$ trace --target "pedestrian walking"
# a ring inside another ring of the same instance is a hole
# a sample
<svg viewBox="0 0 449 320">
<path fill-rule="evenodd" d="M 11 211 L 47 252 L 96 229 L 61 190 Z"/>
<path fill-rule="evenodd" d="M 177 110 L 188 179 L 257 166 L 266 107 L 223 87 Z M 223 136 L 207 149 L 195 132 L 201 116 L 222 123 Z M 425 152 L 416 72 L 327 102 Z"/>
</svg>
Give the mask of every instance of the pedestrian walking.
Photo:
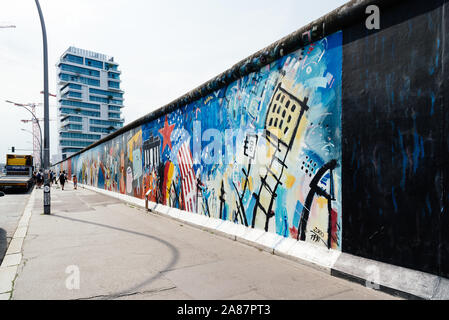
<svg viewBox="0 0 449 320">
<path fill-rule="evenodd" d="M 77 178 L 76 174 L 73 174 L 72 178 L 75 191 L 76 189 L 77 191 Z"/>
<path fill-rule="evenodd" d="M 59 176 L 59 180 L 62 190 L 64 190 L 64 186 L 66 179 L 65 171 L 62 171 Z"/>
<path fill-rule="evenodd" d="M 37 185 L 37 175 L 35 170 L 32 175 L 33 180 L 33 184 L 36 185 Z"/>
<path fill-rule="evenodd" d="M 39 170 L 37 174 L 37 187 L 39 190 L 42 186 L 44 178 L 43 174 L 41 170 Z"/>
</svg>

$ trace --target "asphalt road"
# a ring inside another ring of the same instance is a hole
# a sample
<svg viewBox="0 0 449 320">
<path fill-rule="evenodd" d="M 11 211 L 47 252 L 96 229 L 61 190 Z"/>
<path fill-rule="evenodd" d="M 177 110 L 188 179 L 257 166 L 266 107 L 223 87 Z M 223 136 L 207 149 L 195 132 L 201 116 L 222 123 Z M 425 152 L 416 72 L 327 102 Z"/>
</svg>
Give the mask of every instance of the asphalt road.
<svg viewBox="0 0 449 320">
<path fill-rule="evenodd" d="M 26 192 L 11 192 L 6 193 L 4 197 L 0 197 L 0 264 L 1 264 L 9 243 L 17 227 L 19 221 L 29 197 L 32 190 L 32 188 Z"/>
</svg>

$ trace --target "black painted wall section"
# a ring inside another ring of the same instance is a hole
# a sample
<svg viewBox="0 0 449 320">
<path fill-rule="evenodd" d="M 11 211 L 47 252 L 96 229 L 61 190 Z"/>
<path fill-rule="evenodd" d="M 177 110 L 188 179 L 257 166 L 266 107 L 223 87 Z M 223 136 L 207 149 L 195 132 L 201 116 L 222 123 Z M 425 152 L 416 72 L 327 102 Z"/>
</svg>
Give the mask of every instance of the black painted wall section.
<svg viewBox="0 0 449 320">
<path fill-rule="evenodd" d="M 379 261 L 449 277 L 449 230 L 447 206 L 447 175 L 449 141 L 447 133 L 449 118 L 443 104 L 449 99 L 444 78 L 449 60 L 445 51 L 448 26 L 444 13 L 448 16 L 445 0 L 410 1 L 381 12 L 381 30 L 367 30 L 363 22 L 344 30 L 343 41 L 342 141 L 343 229 L 342 251 Z"/>
<path fill-rule="evenodd" d="M 442 197 L 443 209 L 441 213 L 441 238 L 440 249 L 441 255 L 440 259 L 441 263 L 441 269 L 443 270 L 443 274 L 447 277 L 449 266 L 449 192 L 448 194 L 449 186 L 449 114 L 448 110 L 449 96 L 449 82 L 447 78 L 449 75 L 449 9 L 449 0 L 445 0 L 443 11 L 444 11 L 443 24 L 444 35 L 443 39 L 443 76 L 442 81 L 444 124 L 444 130 L 442 144 L 442 148 L 444 153 L 443 170 L 443 190 Z"/>
</svg>

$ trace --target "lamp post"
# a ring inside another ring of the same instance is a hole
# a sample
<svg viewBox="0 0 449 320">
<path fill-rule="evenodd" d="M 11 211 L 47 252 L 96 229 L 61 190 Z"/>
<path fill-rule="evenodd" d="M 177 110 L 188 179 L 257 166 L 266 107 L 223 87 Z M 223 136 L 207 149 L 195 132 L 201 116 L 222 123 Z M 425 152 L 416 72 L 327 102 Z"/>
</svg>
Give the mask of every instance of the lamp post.
<svg viewBox="0 0 449 320">
<path fill-rule="evenodd" d="M 40 163 L 42 167 L 42 142 L 40 138 L 39 142 L 40 154 Z M 21 130 L 32 134 L 34 140 L 36 138 L 35 134 L 31 131 L 27 130 L 23 128 L 21 128 Z"/>
<path fill-rule="evenodd" d="M 39 128 L 40 138 L 40 146 L 41 144 L 40 153 L 40 157 L 41 167 L 43 164 L 42 159 L 43 161 L 42 144 L 42 130 L 38 119 L 36 116 L 28 107 L 33 107 L 36 105 L 34 104 L 22 104 L 14 102 L 9 100 L 5 100 L 5 102 L 10 103 L 16 106 L 21 107 L 28 111 L 32 116 L 36 122 Z"/>
<path fill-rule="evenodd" d="M 49 167 L 49 157 L 50 159 L 49 150 L 50 146 L 49 131 L 49 101 L 48 78 L 48 61 L 47 44 L 47 40 L 46 29 L 44 19 L 39 2 L 38 0 L 35 0 L 36 5 L 39 15 L 41 26 L 42 31 L 43 49 L 43 61 L 44 83 L 44 148 L 44 168 L 45 172 L 44 177 L 44 214 L 50 214 L 50 207 L 51 203 L 50 198 L 50 190 Z"/>
</svg>

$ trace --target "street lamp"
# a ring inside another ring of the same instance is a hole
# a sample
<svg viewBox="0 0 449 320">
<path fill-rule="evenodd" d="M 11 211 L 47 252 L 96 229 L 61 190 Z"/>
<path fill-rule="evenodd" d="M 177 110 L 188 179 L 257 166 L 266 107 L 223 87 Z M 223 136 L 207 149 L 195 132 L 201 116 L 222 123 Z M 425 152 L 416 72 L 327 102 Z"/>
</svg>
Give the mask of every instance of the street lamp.
<svg viewBox="0 0 449 320">
<path fill-rule="evenodd" d="M 27 110 L 33 117 L 37 124 L 39 128 L 40 138 L 40 145 L 42 141 L 42 132 L 38 118 L 36 116 L 28 107 L 33 107 L 36 105 L 34 104 L 22 104 L 14 102 L 9 100 L 5 100 L 5 102 L 10 103 L 16 106 L 21 107 Z M 41 145 L 40 152 L 40 157 L 41 167 L 43 164 L 42 160 L 43 160 L 42 146 Z"/>
<path fill-rule="evenodd" d="M 57 95 L 49 93 L 49 96 L 56 97 L 57 97 Z M 40 91 L 41 94 L 44 94 L 44 91 Z"/>
<path fill-rule="evenodd" d="M 40 154 L 40 164 L 42 167 L 42 143 L 40 138 L 39 142 Z M 36 138 L 35 134 L 31 131 L 27 130 L 23 128 L 21 128 L 21 130 L 26 132 L 31 133 L 34 139 Z"/>
<path fill-rule="evenodd" d="M 49 163 L 50 157 L 49 150 L 50 146 L 49 131 L 49 101 L 48 78 L 48 63 L 47 40 L 46 29 L 44 19 L 39 2 L 38 0 L 35 0 L 36 5 L 39 15 L 41 26 L 42 31 L 43 49 L 43 62 L 44 84 L 44 151 L 44 169 L 46 170 L 46 174 L 44 174 L 44 214 L 50 214 L 50 207 L 51 203 L 50 196 L 50 182 L 48 170 L 49 170 Z"/>
</svg>

